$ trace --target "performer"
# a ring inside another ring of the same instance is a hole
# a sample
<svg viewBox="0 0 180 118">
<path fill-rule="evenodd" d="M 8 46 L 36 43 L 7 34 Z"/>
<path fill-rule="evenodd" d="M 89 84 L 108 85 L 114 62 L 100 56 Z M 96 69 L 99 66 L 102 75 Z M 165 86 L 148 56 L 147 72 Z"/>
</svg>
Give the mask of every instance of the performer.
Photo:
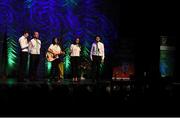
<svg viewBox="0 0 180 118">
<path fill-rule="evenodd" d="M 27 68 L 28 56 L 28 39 L 27 39 L 29 35 L 30 34 L 26 31 L 24 31 L 23 34 L 24 35 L 19 38 L 19 43 L 21 48 L 20 55 L 20 59 L 19 72 L 20 70 L 19 75 L 19 80 L 17 81 L 24 81 L 26 73 Z"/>
<path fill-rule="evenodd" d="M 100 40 L 100 36 L 96 36 L 95 42 L 93 43 L 91 49 L 90 56 L 92 63 L 92 67 L 93 77 L 95 81 L 100 79 L 100 67 L 101 63 L 105 62 L 104 61 L 105 55 L 104 44 L 100 42 L 101 38 Z"/>
<path fill-rule="evenodd" d="M 51 53 L 53 59 L 52 60 L 52 65 L 51 72 L 52 76 L 51 81 L 55 79 L 56 76 L 58 76 L 58 80 L 59 82 L 62 78 L 59 68 L 59 62 L 60 64 L 59 55 L 63 54 L 65 53 L 61 51 L 61 48 L 59 44 L 58 38 L 54 37 L 51 45 L 49 46 L 48 51 L 50 53 Z"/>
<path fill-rule="evenodd" d="M 29 72 L 30 80 L 35 80 L 37 77 L 37 70 L 40 60 L 40 56 L 41 42 L 39 39 L 39 34 L 38 32 L 34 32 L 34 38 L 30 40 L 32 41 L 29 42 L 29 47 L 30 59 L 30 63 Z"/>
<path fill-rule="evenodd" d="M 80 39 L 78 38 L 77 37 L 74 43 L 75 44 L 71 44 L 70 49 L 71 63 L 71 67 L 72 71 L 73 81 L 78 81 L 79 66 L 80 54 L 81 48 L 80 43 Z"/>
</svg>

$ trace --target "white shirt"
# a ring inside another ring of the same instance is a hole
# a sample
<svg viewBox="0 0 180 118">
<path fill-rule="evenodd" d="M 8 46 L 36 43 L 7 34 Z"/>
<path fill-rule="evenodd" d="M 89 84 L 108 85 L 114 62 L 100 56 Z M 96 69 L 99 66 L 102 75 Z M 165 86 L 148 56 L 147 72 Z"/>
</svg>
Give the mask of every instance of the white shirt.
<svg viewBox="0 0 180 118">
<path fill-rule="evenodd" d="M 92 45 L 90 55 L 91 61 L 92 59 L 92 55 L 97 56 L 101 56 L 103 61 L 105 57 L 104 44 L 100 42 L 96 43 L 95 41 Z"/>
<path fill-rule="evenodd" d="M 70 49 L 71 53 L 70 56 L 80 56 L 80 52 L 81 50 L 79 46 L 77 45 L 71 44 Z"/>
<path fill-rule="evenodd" d="M 25 36 L 21 36 L 19 39 L 19 41 L 22 53 L 23 52 L 28 52 L 28 41 L 26 37 Z"/>
<path fill-rule="evenodd" d="M 61 52 L 61 49 L 59 45 L 57 45 L 51 44 L 49 48 L 50 49 L 56 52 Z M 56 57 L 57 58 L 59 58 L 58 54 Z"/>
<path fill-rule="evenodd" d="M 39 39 L 31 39 L 31 41 L 29 43 L 29 53 L 32 54 L 40 54 L 41 42 Z"/>
</svg>

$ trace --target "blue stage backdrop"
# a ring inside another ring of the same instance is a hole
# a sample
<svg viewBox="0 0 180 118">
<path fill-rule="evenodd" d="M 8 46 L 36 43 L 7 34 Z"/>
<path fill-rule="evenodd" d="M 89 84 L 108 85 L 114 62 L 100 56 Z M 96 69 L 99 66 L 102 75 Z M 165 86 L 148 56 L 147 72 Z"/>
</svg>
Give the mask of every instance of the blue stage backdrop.
<svg viewBox="0 0 180 118">
<path fill-rule="evenodd" d="M 13 76 L 18 73 L 19 63 L 19 54 L 20 48 L 18 43 L 18 39 L 22 34 L 25 29 L 30 31 L 32 36 L 33 31 L 38 31 L 40 34 L 40 40 L 42 41 L 41 58 L 38 75 L 41 78 L 48 76 L 48 73 L 51 67 L 50 63 L 46 61 L 45 56 L 48 47 L 51 43 L 53 37 L 61 37 L 64 50 L 68 52 L 70 45 L 76 36 L 80 37 L 82 45 L 85 47 L 82 54 L 84 59 L 89 61 L 89 51 L 95 35 L 100 35 L 105 45 L 106 50 L 106 55 L 108 55 L 112 52 L 111 41 L 117 38 L 117 35 L 113 24 L 105 14 L 98 8 L 102 7 L 103 0 L 0 0 L 0 30 L 1 36 L 0 36 L 2 44 L 0 48 L 5 50 L 0 52 L 1 54 L 7 52 L 7 57 L 2 57 L 1 61 L 1 65 L 5 64 L 5 71 L 8 76 Z M 65 72 L 67 75 L 70 71 L 70 58 L 68 53 L 66 53 L 64 60 Z M 5 60 L 2 62 L 3 58 Z"/>
</svg>

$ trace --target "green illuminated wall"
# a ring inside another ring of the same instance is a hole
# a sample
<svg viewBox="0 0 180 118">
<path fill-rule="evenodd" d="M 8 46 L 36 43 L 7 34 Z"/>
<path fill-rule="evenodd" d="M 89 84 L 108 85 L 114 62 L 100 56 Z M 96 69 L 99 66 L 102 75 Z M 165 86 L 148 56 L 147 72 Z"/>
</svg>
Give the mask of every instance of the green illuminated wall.
<svg viewBox="0 0 180 118">
<path fill-rule="evenodd" d="M 14 73 L 18 71 L 18 56 L 17 58 L 18 54 L 18 50 L 17 52 L 18 48 L 18 45 L 15 39 L 16 37 L 15 38 L 13 35 L 9 36 L 8 35 L 7 42 L 7 68 L 6 66 L 7 75 L 10 76 L 18 73 Z"/>
</svg>

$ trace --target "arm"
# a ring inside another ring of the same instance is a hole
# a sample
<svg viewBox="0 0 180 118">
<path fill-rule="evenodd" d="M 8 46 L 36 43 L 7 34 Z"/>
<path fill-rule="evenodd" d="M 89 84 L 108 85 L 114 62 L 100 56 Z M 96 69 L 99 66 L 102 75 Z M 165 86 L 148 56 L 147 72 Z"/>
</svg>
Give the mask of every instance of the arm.
<svg viewBox="0 0 180 118">
<path fill-rule="evenodd" d="M 48 48 L 48 50 L 49 52 L 54 54 L 54 51 L 50 48 Z"/>
<path fill-rule="evenodd" d="M 80 44 L 79 46 L 80 51 L 79 49 L 80 53 L 81 52 L 81 48 L 82 48 Z"/>
<path fill-rule="evenodd" d="M 20 38 L 19 40 L 20 46 L 22 50 L 28 48 L 28 44 L 24 45 L 23 42 L 23 38 Z"/>
<path fill-rule="evenodd" d="M 70 50 L 70 55 L 72 53 L 73 47 L 71 43 Z"/>
<path fill-rule="evenodd" d="M 65 53 L 61 50 L 60 46 L 58 46 L 58 50 L 56 51 L 55 52 L 56 55 L 64 54 Z"/>
<path fill-rule="evenodd" d="M 53 45 L 51 44 L 48 49 L 48 53 L 49 52 L 53 54 L 55 54 L 54 50 L 52 49 Z"/>
<path fill-rule="evenodd" d="M 41 50 L 41 41 L 39 39 L 39 47 Z"/>
<path fill-rule="evenodd" d="M 59 45 L 58 50 L 53 50 L 52 47 L 54 45 L 50 45 L 50 48 L 49 46 L 48 51 L 55 55 L 65 54 L 63 53 L 65 52 L 62 52 L 60 47 Z"/>
<path fill-rule="evenodd" d="M 93 60 L 92 56 L 93 50 L 93 44 L 92 44 L 90 54 L 90 58 L 92 62 Z"/>
<path fill-rule="evenodd" d="M 102 44 L 102 62 L 104 62 L 105 54 L 104 44 Z"/>
</svg>

